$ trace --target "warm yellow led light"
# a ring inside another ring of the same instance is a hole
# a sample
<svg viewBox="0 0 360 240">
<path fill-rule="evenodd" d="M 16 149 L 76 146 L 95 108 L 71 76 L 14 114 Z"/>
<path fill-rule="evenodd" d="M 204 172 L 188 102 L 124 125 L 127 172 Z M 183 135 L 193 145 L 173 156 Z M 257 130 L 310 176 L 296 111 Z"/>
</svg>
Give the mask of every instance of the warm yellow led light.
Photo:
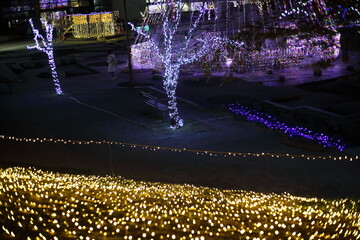
<svg viewBox="0 0 360 240">
<path fill-rule="evenodd" d="M 191 239 L 255 239 L 282 239 L 360 239 L 359 229 L 360 225 L 359 200 L 343 199 L 329 201 L 324 199 L 296 197 L 289 194 L 265 194 L 235 190 L 223 190 L 185 185 L 167 184 L 133 181 L 120 178 L 74 175 L 45 172 L 31 168 L 11 168 L 0 171 L 0 213 L 4 216 L 0 230 L 0 239 L 16 238 L 18 236 L 37 236 L 41 239 L 64 239 L 72 238 L 81 239 L 97 239 L 107 237 L 118 239 Z"/>
<path fill-rule="evenodd" d="M 94 38 L 112 36 L 116 35 L 115 27 L 114 18 L 112 13 L 94 13 L 90 14 L 80 14 L 72 15 L 74 32 L 74 38 Z M 83 143 L 78 143 L 81 144 Z"/>
<path fill-rule="evenodd" d="M 2 139 L 18 141 L 23 142 L 28 142 L 45 143 L 45 142 L 66 144 L 65 143 L 79 144 L 79 145 L 83 144 L 87 145 L 92 144 L 98 144 L 115 145 L 123 147 L 139 148 L 141 149 L 154 151 L 159 150 L 169 151 L 176 152 L 189 152 L 197 154 L 206 155 L 216 157 L 224 156 L 225 157 L 229 156 L 236 157 L 240 156 L 245 157 L 249 156 L 249 157 L 272 158 L 277 158 L 284 157 L 288 159 L 296 159 L 294 158 L 302 159 L 306 159 L 310 158 L 313 160 L 319 159 L 317 160 L 341 160 L 349 162 L 353 162 L 353 159 L 359 160 L 359 156 L 352 157 L 348 156 L 339 157 L 329 156 L 308 156 L 301 154 L 302 155 L 282 154 L 265 153 L 259 154 L 256 153 L 232 152 L 210 151 L 202 150 L 189 149 L 183 148 L 182 149 L 165 147 L 154 146 L 139 144 L 126 143 L 122 142 L 106 141 L 90 141 L 68 140 L 58 139 L 56 140 L 44 138 L 43 139 L 35 138 L 21 138 L 10 136 L 0 135 L 0 140 Z"/>
</svg>

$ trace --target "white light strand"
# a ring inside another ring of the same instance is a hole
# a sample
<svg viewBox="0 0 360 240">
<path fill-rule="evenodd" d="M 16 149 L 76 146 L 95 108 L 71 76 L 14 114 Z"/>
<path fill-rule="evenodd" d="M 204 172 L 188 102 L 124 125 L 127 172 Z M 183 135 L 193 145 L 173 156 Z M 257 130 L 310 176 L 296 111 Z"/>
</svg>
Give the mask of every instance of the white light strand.
<svg viewBox="0 0 360 240">
<path fill-rule="evenodd" d="M 265 69 L 289 68 L 299 66 L 308 65 L 320 60 L 331 61 L 337 58 L 340 53 L 340 44 L 338 31 L 334 28 L 332 17 L 328 13 L 324 0 L 290 1 L 267 1 L 252 0 L 250 1 L 220 1 L 223 3 L 216 2 L 224 8 L 226 4 L 226 26 L 229 31 L 228 26 L 232 22 L 228 22 L 232 10 L 230 7 L 233 3 L 235 8 L 238 8 L 239 14 L 244 14 L 244 27 L 245 29 L 246 17 L 245 12 L 239 13 L 241 4 L 244 11 L 248 6 L 252 8 L 256 5 L 261 16 L 265 34 L 267 27 L 265 23 L 265 18 L 272 17 L 276 20 L 276 28 L 274 24 L 274 29 L 281 29 L 281 32 L 289 31 L 288 38 L 279 38 L 282 42 L 280 47 L 277 40 L 266 39 L 267 43 L 264 40 L 260 49 L 256 48 L 253 42 L 241 45 L 228 42 L 240 51 L 220 52 L 221 57 L 217 51 L 211 51 L 206 58 L 215 60 L 212 70 L 216 68 L 220 71 L 225 70 L 220 66 L 225 66 L 221 60 L 225 60 L 228 58 L 234 59 L 233 69 L 244 71 L 262 71 Z M 150 50 L 147 46 L 141 43 L 134 45 L 136 57 L 134 57 L 134 65 L 141 65 L 142 68 L 151 68 L 157 65 L 161 65 L 160 59 L 152 57 Z M 200 15 L 203 20 L 208 9 L 209 11 L 209 1 L 204 1 L 202 10 L 199 1 L 192 9 L 192 13 L 189 20 L 184 20 L 185 24 L 189 25 L 189 33 L 194 29 L 196 16 Z M 298 21 L 300 19 L 320 27 L 325 28 L 326 31 L 316 33 L 317 30 L 310 32 L 303 31 Z M 163 7 L 156 13 L 164 13 L 157 15 L 165 16 L 167 11 L 166 7 L 179 3 L 177 1 L 172 3 L 163 3 L 169 1 L 162 1 L 152 4 Z M 187 70 L 193 69 L 198 70 L 202 65 L 200 61 L 193 64 L 186 66 Z M 181 45 L 188 44 L 188 48 L 191 49 L 192 40 L 186 35 Z M 251 14 L 251 21 L 254 21 L 254 11 L 250 9 L 246 11 Z M 188 51 L 177 51 L 181 54 L 187 53 Z M 293 35 L 297 28 L 300 33 Z M 263 15 L 266 10 L 269 16 Z M 177 40 L 182 41 L 180 34 Z M 298 41 L 294 38 L 299 35 Z M 178 28 L 184 28 L 184 24 Z M 303 41 L 304 37 L 309 41 Z M 221 30 L 217 28 L 217 33 Z M 291 40 L 291 45 L 287 43 Z M 213 7 L 214 11 L 218 8 Z M 241 20 L 238 25 L 241 26 Z M 316 57 L 311 59 L 312 55 Z"/>
<path fill-rule="evenodd" d="M 183 65 L 191 63 L 198 60 L 212 50 L 214 50 L 222 43 L 222 39 L 214 33 L 199 34 L 201 35 L 195 39 L 194 38 L 193 33 L 198 26 L 205 9 L 199 9 L 199 14 L 197 18 L 188 30 L 184 42 L 175 42 L 173 37 L 177 34 L 181 20 L 182 1 L 180 0 L 175 4 L 171 1 L 167 1 L 165 6 L 168 8 L 162 12 L 164 21 L 162 25 L 162 34 L 164 38 L 163 45 L 163 49 L 159 47 L 160 43 L 156 44 L 151 38 L 150 34 L 145 32 L 141 29 L 137 29 L 131 22 L 132 29 L 141 35 L 145 37 L 153 48 L 156 54 L 159 56 L 164 68 L 164 75 L 163 86 L 166 91 L 169 100 L 168 101 L 169 114 L 171 123 L 171 128 L 176 129 L 183 126 L 183 121 L 179 115 L 175 93 L 176 91 L 180 69 Z M 196 45 L 200 43 L 201 45 L 200 49 L 196 49 Z"/>
<path fill-rule="evenodd" d="M 27 46 L 28 49 L 36 49 L 43 52 L 47 54 L 48 58 L 48 62 L 50 67 L 53 81 L 55 85 L 55 89 L 57 94 L 59 95 L 63 94 L 57 72 L 56 67 L 56 65 L 53 52 L 53 46 L 52 42 L 53 38 L 53 28 L 52 24 L 48 24 L 46 20 L 41 20 L 42 23 L 45 27 L 46 36 L 46 40 L 34 26 L 32 19 L 29 19 L 29 20 L 34 36 L 35 45 L 31 46 Z M 39 41 L 40 39 L 43 46 L 40 45 Z"/>
<path fill-rule="evenodd" d="M 197 27 L 204 13 L 205 9 L 201 10 L 203 11 L 200 11 L 199 15 L 195 21 L 192 25 L 188 32 L 188 36 L 185 36 L 186 42 L 184 48 L 183 46 L 183 50 L 187 49 L 189 45 L 192 35 L 193 32 Z"/>
</svg>

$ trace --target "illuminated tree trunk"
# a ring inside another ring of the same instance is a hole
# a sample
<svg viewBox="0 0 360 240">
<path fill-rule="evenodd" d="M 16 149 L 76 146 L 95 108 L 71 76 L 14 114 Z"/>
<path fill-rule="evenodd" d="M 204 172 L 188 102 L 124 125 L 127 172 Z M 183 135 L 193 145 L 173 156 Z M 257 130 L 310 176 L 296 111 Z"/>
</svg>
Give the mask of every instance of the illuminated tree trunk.
<svg viewBox="0 0 360 240">
<path fill-rule="evenodd" d="M 28 49 L 36 49 L 43 52 L 47 54 L 52 76 L 55 87 L 55 92 L 59 95 L 63 94 L 58 76 L 56 69 L 56 65 L 54 57 L 53 46 L 52 42 L 53 40 L 53 26 L 52 24 L 48 24 L 46 20 L 42 21 L 42 24 L 45 25 L 45 33 L 46 33 L 45 37 L 40 34 L 39 30 L 35 28 L 32 19 L 30 18 L 29 20 L 34 36 L 35 45 L 31 46 L 27 46 Z"/>
<path fill-rule="evenodd" d="M 168 101 L 169 114 L 170 118 L 171 127 L 175 129 L 179 128 L 183 126 L 183 120 L 180 118 L 177 106 L 177 101 L 176 94 L 175 96 L 179 75 L 179 67 L 177 66 L 167 66 L 165 70 L 165 80 L 164 78 L 163 86 L 167 94 L 169 100 Z"/>
<path fill-rule="evenodd" d="M 53 48 L 52 48 L 48 50 L 48 56 L 49 66 L 51 70 L 51 72 L 55 87 L 57 95 L 58 94 L 62 94 L 61 86 L 58 78 L 58 74 L 56 69 L 56 65 L 53 52 Z"/>
<path fill-rule="evenodd" d="M 181 21 L 181 14 L 184 6 L 181 0 L 174 1 L 172 0 L 164 0 L 162 33 L 163 41 L 155 42 L 148 32 L 146 32 L 141 28 L 136 28 L 133 24 L 129 23 L 132 27 L 132 29 L 145 38 L 154 49 L 154 55 L 158 57 L 163 64 L 165 73 L 164 72 L 163 86 L 166 91 L 168 98 L 168 106 L 171 125 L 171 128 L 177 129 L 183 126 L 183 120 L 180 118 L 177 106 L 177 100 L 175 95 L 179 76 L 180 67 L 198 60 L 210 51 L 217 49 L 222 41 L 220 37 L 213 33 L 202 32 L 202 34 L 195 35 L 195 31 L 203 18 L 206 9 L 204 8 L 198 9 L 198 14 L 188 27 L 187 32 L 184 39 L 183 34 L 178 32 Z M 184 27 L 181 27 L 180 32 L 184 31 Z M 181 36 L 181 41 L 179 41 L 179 33 Z M 195 53 L 192 52 L 195 48 Z"/>
</svg>

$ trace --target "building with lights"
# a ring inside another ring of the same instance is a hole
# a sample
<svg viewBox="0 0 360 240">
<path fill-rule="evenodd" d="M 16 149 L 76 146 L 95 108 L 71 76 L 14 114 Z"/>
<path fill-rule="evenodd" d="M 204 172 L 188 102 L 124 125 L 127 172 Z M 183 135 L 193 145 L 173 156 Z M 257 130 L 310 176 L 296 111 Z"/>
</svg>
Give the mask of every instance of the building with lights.
<svg viewBox="0 0 360 240">
<path fill-rule="evenodd" d="M 214 0 L 210 1 L 188 0 L 182 2 L 181 11 L 181 23 L 176 38 L 180 41 L 186 37 L 184 34 L 186 30 L 193 22 L 200 10 L 205 12 L 202 18 L 201 27 L 193 34 L 202 34 L 206 32 L 214 32 L 229 40 L 227 44 L 222 45 L 218 51 L 213 51 L 198 62 L 184 67 L 185 72 L 196 72 L 204 68 L 204 63 L 213 70 L 220 71 L 230 67 L 235 71 L 243 72 L 282 68 L 297 66 L 323 61 L 332 61 L 340 55 L 340 35 L 334 26 L 332 18 L 327 12 L 328 8 L 323 0 L 302 1 L 288 0 L 275 1 L 271 0 L 262 1 L 254 0 Z M 173 14 L 168 10 L 170 5 L 176 5 L 177 1 L 167 0 L 147 0 L 147 5 L 143 17 L 144 25 L 151 34 L 153 39 L 161 45 L 162 38 L 158 34 L 165 14 Z M 140 68 L 161 68 L 161 64 L 151 51 L 148 42 L 142 36 L 138 36 L 132 50 L 133 54 L 133 66 Z M 230 58 L 231 66 L 226 65 Z"/>
<path fill-rule="evenodd" d="M 112 0 L 1 0 L 0 5 L 0 25 L 2 30 L 2 34 L 24 35 L 29 34 L 30 28 L 29 21 L 28 23 L 29 18 L 39 19 L 45 16 L 56 20 L 55 25 L 60 25 L 66 28 L 66 16 L 76 14 L 88 14 L 94 12 L 112 11 Z"/>
</svg>

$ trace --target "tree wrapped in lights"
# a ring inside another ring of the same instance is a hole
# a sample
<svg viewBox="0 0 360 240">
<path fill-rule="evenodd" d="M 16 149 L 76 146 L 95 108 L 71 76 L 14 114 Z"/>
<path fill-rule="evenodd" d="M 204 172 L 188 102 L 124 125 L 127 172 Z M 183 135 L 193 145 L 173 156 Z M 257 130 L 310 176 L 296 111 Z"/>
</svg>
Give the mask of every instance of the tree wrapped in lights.
<svg viewBox="0 0 360 240">
<path fill-rule="evenodd" d="M 218 33 L 223 37 L 238 43 L 244 43 L 234 49 L 234 45 L 229 41 L 222 45 L 221 51 L 211 51 L 205 57 L 213 62 L 212 69 L 220 72 L 228 69 L 225 63 L 229 58 L 233 60 L 232 69 L 242 72 L 249 72 L 300 66 L 309 66 L 320 61 L 330 62 L 336 59 L 340 53 L 340 34 L 334 26 L 333 18 L 324 0 L 233 0 L 215 0 L 209 1 L 187 0 L 183 12 L 190 12 L 202 5 L 206 10 L 201 22 L 206 22 L 206 28 Z M 142 37 L 136 37 L 134 48 L 138 53 L 133 58 L 134 67 L 149 68 L 158 65 L 158 59 L 152 55 Z M 144 19 L 145 23 L 155 28 L 159 26 L 159 18 L 164 12 L 164 1 L 149 1 Z M 187 70 L 196 71 L 204 65 L 201 61 L 197 61 L 186 66 Z M 191 20 L 194 14 L 189 13 Z"/>
<path fill-rule="evenodd" d="M 129 23 L 135 31 L 146 39 L 148 44 L 161 62 L 164 74 L 163 86 L 168 96 L 168 104 L 171 128 L 177 129 L 183 126 L 183 120 L 180 118 L 178 110 L 176 97 L 175 95 L 181 67 L 196 61 L 218 47 L 221 44 L 222 40 L 216 32 L 201 32 L 197 31 L 202 18 L 206 12 L 206 9 L 200 7 L 197 12 L 197 16 L 193 22 L 190 21 L 190 24 L 185 35 L 184 39 L 178 39 L 183 37 L 180 32 L 181 14 L 184 5 L 181 0 L 176 2 L 168 0 L 163 5 L 165 9 L 162 12 L 163 23 L 161 29 L 161 36 L 162 40 L 155 41 L 151 36 L 149 32 L 146 32 L 142 29 L 135 28 L 133 24 Z"/>
<path fill-rule="evenodd" d="M 61 87 L 56 68 L 56 64 L 55 62 L 53 48 L 53 28 L 52 24 L 50 24 L 45 20 L 41 20 L 42 24 L 46 27 L 45 28 L 46 37 L 45 37 L 41 35 L 39 30 L 35 28 L 32 19 L 29 19 L 29 20 L 34 36 L 35 45 L 31 46 L 27 46 L 28 49 L 36 49 L 43 52 L 47 54 L 48 58 L 49 68 L 50 66 L 53 81 L 55 85 L 55 89 L 57 94 L 60 95 L 63 93 Z"/>
</svg>

